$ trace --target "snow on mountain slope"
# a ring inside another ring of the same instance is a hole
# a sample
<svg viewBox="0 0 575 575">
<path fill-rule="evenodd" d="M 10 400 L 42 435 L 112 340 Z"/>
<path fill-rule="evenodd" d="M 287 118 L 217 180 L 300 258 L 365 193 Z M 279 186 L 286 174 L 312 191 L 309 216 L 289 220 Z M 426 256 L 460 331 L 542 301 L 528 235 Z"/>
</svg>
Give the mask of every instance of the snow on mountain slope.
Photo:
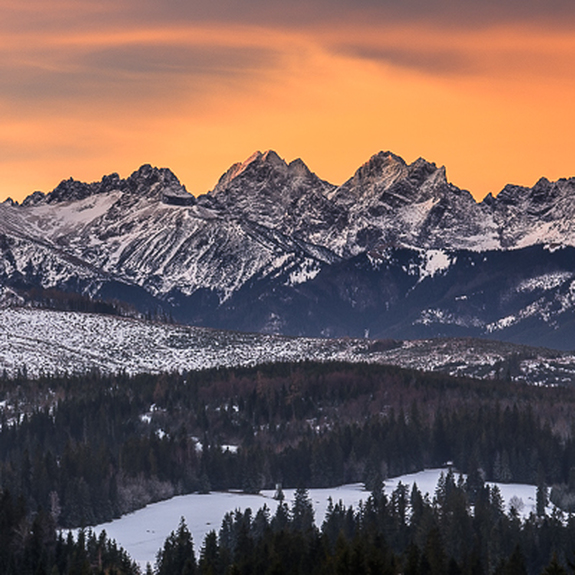
<svg viewBox="0 0 575 575">
<path fill-rule="evenodd" d="M 288 164 L 273 151 L 268 151 L 264 153 L 257 152 L 242 163 L 233 165 L 220 179 L 217 185 L 206 197 L 216 205 L 221 207 L 229 214 L 280 232 L 292 238 L 333 250 L 336 246 L 340 232 L 347 224 L 347 213 L 327 197 L 336 187 L 313 174 L 301 159 L 297 159 Z"/>
<path fill-rule="evenodd" d="M 354 255 L 382 244 L 403 245 L 425 248 L 447 248 L 483 250 L 498 247 L 497 231 L 491 215 L 486 207 L 476 203 L 470 193 L 459 189 L 447 182 L 445 169 L 421 159 L 408 166 L 403 159 L 389 152 L 381 152 L 373 157 L 356 172 L 354 176 L 331 194 L 333 201 L 349 210 L 347 234 L 346 252 Z"/>
<path fill-rule="evenodd" d="M 320 179 L 299 159 L 288 164 L 273 151 L 258 153 L 228 169 L 211 192 L 194 199 L 171 171 L 145 165 L 123 180 L 115 173 L 89 185 L 69 178 L 46 195 L 36 191 L 20 205 L 7 201 L 0 205 L 0 285 L 23 291 L 37 287 L 77 292 L 93 297 L 126 301 L 143 311 L 154 313 L 158 308 L 188 323 L 225 328 L 308 335 L 359 335 L 366 332 L 396 336 L 511 334 L 515 341 L 545 343 L 546 330 L 556 331 L 550 345 L 570 347 L 575 324 L 570 315 L 574 301 L 563 282 L 527 290 L 532 280 L 548 273 L 570 278 L 575 272 L 573 262 L 547 263 L 556 247 L 575 245 L 575 179 L 552 182 L 542 179 L 532 189 L 508 185 L 499 196 L 477 204 L 469 193 L 447 182 L 445 169 L 421 159 L 409 164 L 388 151 L 375 155 L 339 188 Z M 512 268 L 523 288 L 512 291 L 505 268 Z M 525 256 L 535 244 L 549 247 L 531 260 Z M 521 270 L 513 266 L 514 256 L 499 258 L 494 253 L 509 254 L 512 248 L 523 265 Z M 546 325 L 535 328 L 529 324 L 538 318 Z M 469 297 L 454 304 L 452 295 Z M 445 330 L 446 326 L 457 328 L 456 334 Z M 469 253 L 487 255 L 473 259 Z M 501 294 L 490 285 L 501 285 Z"/>
<path fill-rule="evenodd" d="M 0 373 L 15 375 L 19 370 L 32 377 L 54 373 L 83 373 L 96 369 L 105 373 L 124 371 L 129 374 L 152 372 L 193 370 L 217 367 L 249 366 L 278 361 L 340 361 L 384 363 L 410 368 L 487 378 L 504 377 L 512 357 L 515 371 L 511 374 L 516 380 L 536 384 L 564 384 L 575 380 L 575 355 L 542 349 L 490 341 L 452 338 L 436 340 L 398 341 L 383 341 L 360 339 L 293 338 L 234 332 L 158 323 L 107 315 L 6 307 L 0 310 Z"/>
<path fill-rule="evenodd" d="M 499 231 L 501 245 L 504 249 L 525 247 L 536 243 L 545 243 L 551 245 L 575 245 L 575 178 L 561 179 L 553 183 L 542 177 L 532 188 L 507 185 L 495 199 L 489 198 L 495 223 Z"/>
<path fill-rule="evenodd" d="M 320 360 L 337 359 L 346 360 L 354 357 L 357 341 L 286 338 L 163 324 L 113 316 L 20 308 L 16 309 L 0 309 L 0 371 L 5 369 L 10 375 L 23 368 L 31 377 L 44 373 L 64 372 L 75 373 L 97 369 L 103 372 L 125 371 L 129 373 L 193 370 L 207 368 L 257 364 L 275 361 L 297 361 L 309 358 Z"/>
<path fill-rule="evenodd" d="M 261 227 L 208 206 L 182 205 L 172 200 L 178 192 L 181 196 L 184 192 L 175 188 L 174 177 L 168 178 L 163 171 L 144 166 L 125 181 L 114 179 L 102 191 L 92 184 L 97 191 L 88 196 L 86 190 L 79 194 L 77 183 L 63 182 L 57 189 L 59 194 L 38 197 L 22 206 L 2 205 L 0 231 L 8 238 L 26 238 L 26 247 L 39 246 L 39 257 L 34 257 L 19 244 L 14 248 L 8 240 L 3 260 L 12 264 L 4 269 L 7 278 L 11 272 L 25 276 L 25 270 L 32 265 L 34 277 L 42 276 L 42 287 L 55 287 L 70 277 L 84 277 L 83 269 L 88 268 L 124 283 L 138 285 L 154 296 L 164 296 L 174 289 L 189 296 L 199 289 L 212 290 L 222 302 L 257 273 L 269 268 L 280 256 L 289 253 L 300 258 L 303 266 L 308 266 L 307 259 L 321 256 L 312 246 L 310 250 L 286 237 L 262 232 Z M 65 263 L 72 259 L 77 267 L 73 270 Z M 145 187 L 148 180 L 153 182 L 150 187 Z M 67 184 L 72 190 L 64 193 Z M 168 179 L 168 187 L 162 187 Z"/>
</svg>

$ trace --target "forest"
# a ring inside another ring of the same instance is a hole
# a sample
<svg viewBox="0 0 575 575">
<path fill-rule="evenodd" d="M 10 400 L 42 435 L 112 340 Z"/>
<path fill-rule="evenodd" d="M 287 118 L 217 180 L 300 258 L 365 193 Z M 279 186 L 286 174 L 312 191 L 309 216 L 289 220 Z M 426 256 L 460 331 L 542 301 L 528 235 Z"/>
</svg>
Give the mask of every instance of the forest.
<svg viewBox="0 0 575 575">
<path fill-rule="evenodd" d="M 103 533 L 97 537 L 92 532 L 81 530 L 76 538 L 70 531 L 65 536 L 62 531 L 58 532 L 52 514 L 41 508 L 32 514 L 23 496 L 15 497 L 5 487 L 0 493 L 0 574 L 9 575 L 137 575 L 140 570 L 124 550 L 120 548 Z"/>
<path fill-rule="evenodd" d="M 538 513 L 522 522 L 515 511 L 505 512 L 498 486 L 488 487 L 478 475 L 464 480 L 450 471 L 442 475 L 432 500 L 422 494 L 415 484 L 411 490 L 400 483 L 392 493 L 386 494 L 378 484 L 365 504 L 356 509 L 331 501 L 320 528 L 315 526 L 313 506 L 305 488 L 298 488 L 291 508 L 283 501 L 272 516 L 268 508 L 231 512 L 226 515 L 218 532 L 209 532 L 201 546 L 198 561 L 193 551 L 194 543 L 184 521 L 168 538 L 159 553 L 155 571 L 157 575 L 183 574 L 220 575 L 229 574 L 300 575 L 365 575 L 474 574 L 491 573 L 498 575 L 537 573 L 567 573 L 563 562 L 573 569 L 573 542 L 575 534 L 575 519 L 562 517 L 559 512 L 547 517 L 538 496 Z"/>
<path fill-rule="evenodd" d="M 41 517 L 47 531 L 98 524 L 153 502 L 178 494 L 235 488 L 251 493 L 278 485 L 311 489 L 361 481 L 383 507 L 376 514 L 393 514 L 390 500 L 377 494 L 383 478 L 447 464 L 482 486 L 485 481 L 534 483 L 568 514 L 575 503 L 575 439 L 573 435 L 575 391 L 572 387 L 532 387 L 505 380 L 479 381 L 376 365 L 309 362 L 196 372 L 113 376 L 100 374 L 47 376 L 32 380 L 22 373 L 14 379 L 0 378 L 0 489 L 30 525 Z M 473 548 L 480 556 L 481 572 L 494 573 L 516 550 L 505 546 L 494 558 L 485 558 L 476 529 L 478 508 L 475 501 L 492 500 L 479 489 L 455 485 L 461 507 L 457 521 L 475 526 L 464 532 L 468 551 L 452 553 L 442 523 L 445 512 L 440 501 L 424 501 L 426 525 L 437 524 L 448 567 L 452 558 L 458 568 L 469 572 Z M 392 572 L 403 571 L 411 542 L 418 550 L 422 574 L 426 544 L 412 511 L 398 524 L 386 524 L 380 535 L 388 546 L 401 532 L 404 544 L 390 547 Z M 567 543 L 553 550 L 507 534 L 520 547 L 528 573 L 538 573 L 551 561 L 553 552 L 564 567 L 574 558 Z M 552 522 L 570 542 L 571 520 L 539 516 L 524 525 L 500 508 L 498 529 L 511 529 L 539 539 Z M 350 516 L 344 541 L 350 556 L 374 542 L 359 542 L 366 519 L 361 509 L 343 513 Z M 265 572 L 240 568 L 234 558 L 225 568 L 201 572 Z M 307 533 L 309 545 L 317 549 L 324 529 Z M 252 548 L 271 547 L 270 539 L 251 541 Z M 540 548 L 536 560 L 525 551 Z M 270 537 L 278 537 L 269 519 Z M 86 540 L 69 544 L 86 548 Z M 288 527 L 282 537 L 294 536 Z M 326 558 L 336 549 L 327 547 Z"/>
</svg>

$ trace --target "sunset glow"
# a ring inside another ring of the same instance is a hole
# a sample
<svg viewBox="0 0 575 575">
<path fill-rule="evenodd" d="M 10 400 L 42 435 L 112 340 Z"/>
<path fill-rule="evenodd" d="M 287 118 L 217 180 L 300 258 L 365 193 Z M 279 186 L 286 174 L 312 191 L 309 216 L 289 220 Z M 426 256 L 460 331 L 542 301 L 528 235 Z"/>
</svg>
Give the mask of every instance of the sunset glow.
<svg viewBox="0 0 575 575">
<path fill-rule="evenodd" d="M 448 178 L 480 199 L 489 192 L 496 193 L 508 182 L 531 186 L 541 175 L 553 179 L 575 175 L 573 135 L 575 131 L 575 9 L 559 0 L 540 13 L 534 0 L 514 12 L 515 2 L 487 3 L 482 13 L 470 2 L 459 2 L 457 15 L 445 1 L 426 3 L 425 14 L 417 1 L 408 2 L 402 12 L 391 4 L 336 2 L 326 18 L 326 2 L 295 3 L 289 11 L 277 2 L 245 2 L 243 11 L 227 1 L 185 7 L 174 0 L 159 7 L 150 1 L 101 2 L 0 2 L 0 201 L 9 196 L 19 201 L 37 189 L 49 191 L 67 177 L 91 181 L 116 170 L 124 177 L 144 163 L 171 168 L 193 194 L 206 193 L 231 163 L 243 160 L 255 150 L 274 149 L 289 161 L 299 156 L 322 178 L 340 184 L 374 153 L 389 149 L 411 162 L 420 156 L 447 167 Z"/>
</svg>

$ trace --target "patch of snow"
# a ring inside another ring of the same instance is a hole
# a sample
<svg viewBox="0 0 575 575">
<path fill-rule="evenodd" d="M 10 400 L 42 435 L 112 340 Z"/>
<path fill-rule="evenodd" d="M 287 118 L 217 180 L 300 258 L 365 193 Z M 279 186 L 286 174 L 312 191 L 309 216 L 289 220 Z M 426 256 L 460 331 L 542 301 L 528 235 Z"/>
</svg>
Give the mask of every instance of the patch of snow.
<svg viewBox="0 0 575 575">
<path fill-rule="evenodd" d="M 543 290 L 549 290 L 554 289 L 573 277 L 573 274 L 568 272 L 556 272 L 538 276 L 522 281 L 516 288 L 518 292 L 530 292 L 538 289 Z"/>
<path fill-rule="evenodd" d="M 105 215 L 121 196 L 121 192 L 113 192 L 106 194 L 101 194 L 88 197 L 83 200 L 59 203 L 56 210 L 51 204 L 44 204 L 28 208 L 28 221 L 35 223 L 37 232 L 41 236 L 47 233 L 49 236 L 56 235 L 65 235 L 93 222 Z"/>
<path fill-rule="evenodd" d="M 519 249 L 533 245 L 539 244 L 556 245 L 565 244 L 573 245 L 573 231 L 570 227 L 570 222 L 565 222 L 553 220 L 551 221 L 531 221 L 524 235 L 516 240 L 514 248 Z"/>
<path fill-rule="evenodd" d="M 457 259 L 442 250 L 430 249 L 424 252 L 424 262 L 420 269 L 420 281 L 427 277 L 432 277 L 438 273 L 442 272 L 448 269 Z"/>
<path fill-rule="evenodd" d="M 505 329 L 517 323 L 518 319 L 515 315 L 509 315 L 494 322 L 487 325 L 486 328 L 487 333 L 494 333 L 492 332 Z"/>
<path fill-rule="evenodd" d="M 454 325 L 466 327 L 483 327 L 483 322 L 478 318 L 471 316 L 459 316 L 445 310 L 434 308 L 436 309 L 427 309 L 422 311 L 419 318 L 414 321 L 415 324 L 430 325 L 437 324 L 450 325 Z"/>
<path fill-rule="evenodd" d="M 305 259 L 299 267 L 291 271 L 288 279 L 285 285 L 292 286 L 302 284 L 315 278 L 321 270 L 319 263 L 313 260 Z"/>
</svg>

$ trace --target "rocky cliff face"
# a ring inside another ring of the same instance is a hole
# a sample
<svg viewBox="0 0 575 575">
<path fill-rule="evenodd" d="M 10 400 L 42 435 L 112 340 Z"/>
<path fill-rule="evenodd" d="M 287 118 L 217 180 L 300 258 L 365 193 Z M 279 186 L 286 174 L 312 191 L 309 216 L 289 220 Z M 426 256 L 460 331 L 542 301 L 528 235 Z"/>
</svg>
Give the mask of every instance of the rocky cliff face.
<svg viewBox="0 0 575 575">
<path fill-rule="evenodd" d="M 508 185 L 494 199 L 488 198 L 485 203 L 489 203 L 499 235 L 501 249 L 512 249 L 542 243 L 550 245 L 575 245 L 575 178 L 561 179 L 554 183 L 542 177 L 532 188 Z"/>
<path fill-rule="evenodd" d="M 445 170 L 420 158 L 409 166 L 398 156 L 385 152 L 374 156 L 356 172 L 354 176 L 333 192 L 332 197 L 335 203 L 347 209 L 349 223 L 344 251 L 354 255 L 384 245 L 399 245 L 438 249 L 448 248 L 459 249 L 491 249 L 497 246 L 497 232 L 489 207 L 476 203 L 471 194 L 448 183 Z"/>
<path fill-rule="evenodd" d="M 48 194 L 35 193 L 18 206 L 11 201 L 0 205 L 0 285 L 19 291 L 30 287 L 55 288 L 98 297 L 123 299 L 143 309 L 160 307 L 183 321 L 234 329 L 312 335 L 379 335 L 389 337 L 412 337 L 448 334 L 508 337 L 522 342 L 575 347 L 575 323 L 572 319 L 575 267 L 575 179 L 550 182 L 542 178 L 532 189 L 508 185 L 496 198 L 488 197 L 480 203 L 447 181 L 445 169 L 421 159 L 409 165 L 389 151 L 376 154 L 339 188 L 319 178 L 299 159 L 288 164 L 271 150 L 230 167 L 210 193 L 194 199 L 171 171 L 145 165 L 124 180 L 114 173 L 93 184 L 67 179 Z"/>
</svg>

